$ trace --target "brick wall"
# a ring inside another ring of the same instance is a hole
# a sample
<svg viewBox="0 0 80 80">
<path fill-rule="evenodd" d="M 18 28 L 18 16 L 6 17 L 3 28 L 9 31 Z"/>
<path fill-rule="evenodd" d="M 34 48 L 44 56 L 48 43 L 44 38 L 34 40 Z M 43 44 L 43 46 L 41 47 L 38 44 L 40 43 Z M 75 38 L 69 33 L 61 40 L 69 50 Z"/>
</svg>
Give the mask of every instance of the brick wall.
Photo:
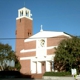
<svg viewBox="0 0 80 80">
<path fill-rule="evenodd" d="M 36 41 L 29 41 L 31 42 L 26 42 L 25 44 L 25 48 L 23 48 L 27 50 L 28 49 L 35 49 L 36 47 Z"/>
<path fill-rule="evenodd" d="M 63 35 L 61 36 L 50 38 L 47 39 L 47 47 L 54 46 L 58 46 L 62 40 L 67 38 L 67 37 Z M 47 51 L 47 55 L 50 55 L 54 53 L 55 51 L 55 49 L 48 49 Z"/>
<path fill-rule="evenodd" d="M 36 52 L 34 51 L 32 52 L 20 53 L 20 56 L 23 57 L 29 57 L 36 56 Z"/>
<path fill-rule="evenodd" d="M 16 21 L 16 39 L 17 37 L 16 42 L 16 55 L 19 56 L 20 56 L 20 50 L 24 49 L 24 39 L 29 37 L 32 36 L 32 20 L 26 18 L 22 18 L 17 20 Z"/>
<path fill-rule="evenodd" d="M 21 69 L 20 72 L 24 74 L 30 74 L 31 73 L 30 70 L 31 67 L 29 66 L 31 66 L 30 61 L 31 60 L 20 60 L 21 65 Z"/>
</svg>

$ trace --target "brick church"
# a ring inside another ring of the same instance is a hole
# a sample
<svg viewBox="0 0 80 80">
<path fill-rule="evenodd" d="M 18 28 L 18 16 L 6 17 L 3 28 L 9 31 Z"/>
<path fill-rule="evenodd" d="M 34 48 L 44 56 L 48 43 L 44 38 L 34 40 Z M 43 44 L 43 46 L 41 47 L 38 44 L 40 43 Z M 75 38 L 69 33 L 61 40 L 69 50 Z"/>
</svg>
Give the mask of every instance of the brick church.
<svg viewBox="0 0 80 80">
<path fill-rule="evenodd" d="M 19 58 L 21 65 L 21 69 L 20 71 L 25 74 L 44 74 L 42 73 L 47 72 L 54 71 L 54 65 L 55 49 L 53 48 L 58 47 L 59 44 L 61 40 L 65 39 L 66 37 L 70 37 L 69 35 L 63 32 L 49 31 L 44 31 L 41 25 L 41 29 L 40 32 L 39 32 L 35 34 L 33 34 L 33 27 L 32 23 L 33 21 L 32 17 L 31 10 L 30 10 L 25 7 L 24 7 L 18 10 L 18 17 L 16 19 L 16 39 L 17 37 L 16 42 L 16 54 Z"/>
</svg>

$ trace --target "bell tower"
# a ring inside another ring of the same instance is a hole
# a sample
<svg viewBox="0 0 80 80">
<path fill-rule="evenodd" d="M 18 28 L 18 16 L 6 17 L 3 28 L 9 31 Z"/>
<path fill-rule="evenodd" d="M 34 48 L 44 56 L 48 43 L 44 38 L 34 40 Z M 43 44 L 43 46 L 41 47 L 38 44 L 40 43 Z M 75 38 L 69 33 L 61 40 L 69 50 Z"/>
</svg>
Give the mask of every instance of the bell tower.
<svg viewBox="0 0 80 80">
<path fill-rule="evenodd" d="M 29 38 L 31 35 L 32 37 L 32 21 L 33 19 L 31 17 L 32 15 L 30 10 L 24 7 L 18 10 L 18 17 L 16 19 L 16 54 L 19 58 L 20 54 L 20 50 L 24 49 L 24 39 Z"/>
</svg>

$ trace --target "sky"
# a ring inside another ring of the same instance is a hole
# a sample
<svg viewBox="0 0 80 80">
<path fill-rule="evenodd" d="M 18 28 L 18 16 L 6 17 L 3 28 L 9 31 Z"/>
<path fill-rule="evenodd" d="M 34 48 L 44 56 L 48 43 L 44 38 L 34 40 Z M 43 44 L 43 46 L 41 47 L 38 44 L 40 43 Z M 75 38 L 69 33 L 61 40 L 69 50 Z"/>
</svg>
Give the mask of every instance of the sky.
<svg viewBox="0 0 80 80">
<path fill-rule="evenodd" d="M 0 42 L 5 44 L 7 43 L 12 46 L 12 49 L 15 50 L 15 41 L 16 35 L 15 37 L 16 23 L 16 19 L 18 16 L 18 9 L 25 7 L 31 10 L 33 21 L 33 34 L 35 34 L 39 32 L 40 30 L 40 26 L 43 25 L 43 30 L 46 31 L 60 31 L 65 32 L 72 35 L 76 36 L 80 36 L 80 0 L 0 0 Z M 6 39 L 8 38 L 15 38 L 13 39 Z"/>
</svg>

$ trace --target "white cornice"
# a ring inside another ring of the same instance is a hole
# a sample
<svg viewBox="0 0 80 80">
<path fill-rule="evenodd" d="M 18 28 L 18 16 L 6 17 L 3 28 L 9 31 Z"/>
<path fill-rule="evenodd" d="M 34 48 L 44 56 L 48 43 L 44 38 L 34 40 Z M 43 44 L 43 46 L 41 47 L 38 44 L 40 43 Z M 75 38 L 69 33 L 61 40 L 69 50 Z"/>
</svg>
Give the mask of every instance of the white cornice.
<svg viewBox="0 0 80 80">
<path fill-rule="evenodd" d="M 39 61 L 53 61 L 55 56 L 55 54 L 51 55 L 46 55 L 46 58 L 45 56 L 37 57 L 36 56 L 30 57 L 20 57 L 20 60 L 25 60 L 32 59 L 30 60 L 35 62 L 36 60 L 36 62 Z"/>
<path fill-rule="evenodd" d="M 23 18 L 27 18 L 31 20 L 33 20 L 33 18 L 30 18 L 26 16 L 20 16 L 22 17 L 17 17 L 16 20 Z"/>
<path fill-rule="evenodd" d="M 24 42 L 27 42 L 36 40 L 40 38 L 40 39 L 43 38 L 49 38 L 54 37 L 65 36 L 69 38 L 71 38 L 71 36 L 66 34 L 63 32 L 50 31 L 41 31 L 36 34 L 32 36 L 27 39 L 24 40 Z"/>
<path fill-rule="evenodd" d="M 50 49 L 52 49 L 58 46 L 51 46 L 49 47 L 44 47 L 36 49 L 32 49 L 24 50 L 24 49 L 19 52 L 21 53 L 32 52 L 33 52 L 39 49 L 47 49 L 45 50 Z"/>
</svg>

